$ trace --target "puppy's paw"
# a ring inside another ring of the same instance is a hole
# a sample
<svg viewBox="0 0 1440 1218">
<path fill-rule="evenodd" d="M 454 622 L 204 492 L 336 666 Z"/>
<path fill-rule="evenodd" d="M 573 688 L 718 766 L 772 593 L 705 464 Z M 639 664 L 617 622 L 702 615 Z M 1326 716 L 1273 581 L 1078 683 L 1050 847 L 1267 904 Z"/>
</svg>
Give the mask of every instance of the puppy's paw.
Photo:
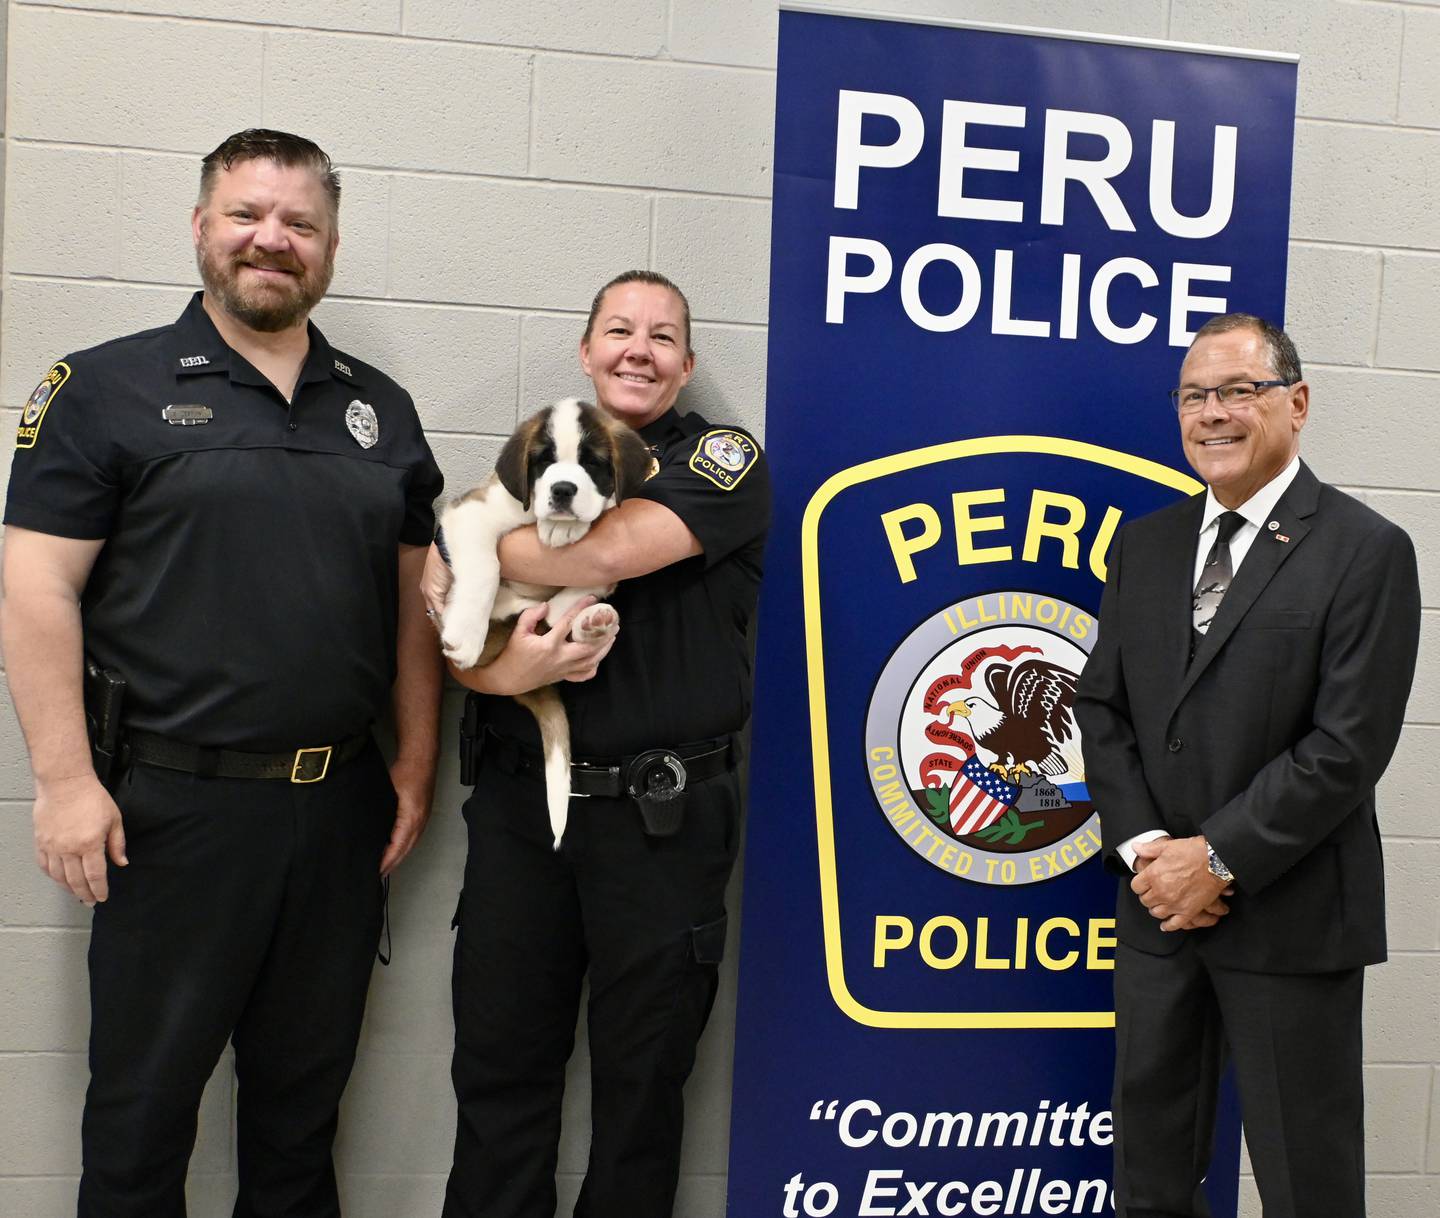
<svg viewBox="0 0 1440 1218">
<path fill-rule="evenodd" d="M 489 618 L 477 618 L 452 605 L 445 614 L 441 636 L 442 649 L 446 657 L 458 668 L 464 670 L 473 668 L 478 661 L 488 635 Z"/>
<path fill-rule="evenodd" d="M 594 643 L 617 634 L 619 627 L 619 617 L 617 612 L 610 604 L 598 603 L 582 611 L 575 620 L 572 627 L 571 638 L 578 642 Z"/>
<path fill-rule="evenodd" d="M 583 537 L 590 527 L 590 522 L 576 519 L 547 519 L 537 521 L 537 529 L 540 541 L 548 547 L 563 547 L 571 544 Z"/>
</svg>

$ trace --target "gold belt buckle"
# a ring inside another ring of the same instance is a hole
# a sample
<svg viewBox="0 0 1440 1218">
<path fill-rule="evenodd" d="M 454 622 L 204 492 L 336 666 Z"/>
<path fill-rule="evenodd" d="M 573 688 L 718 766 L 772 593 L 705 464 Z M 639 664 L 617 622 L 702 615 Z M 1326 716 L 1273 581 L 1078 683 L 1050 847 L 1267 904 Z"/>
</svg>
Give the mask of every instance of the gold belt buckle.
<svg viewBox="0 0 1440 1218">
<path fill-rule="evenodd" d="M 323 780 L 328 772 L 333 746 L 320 746 L 322 747 L 301 748 L 296 751 L 290 777 L 290 782 L 296 784 L 307 784 Z M 301 777 L 302 767 L 306 765 L 306 754 L 324 754 L 319 773 L 311 777 Z"/>
</svg>

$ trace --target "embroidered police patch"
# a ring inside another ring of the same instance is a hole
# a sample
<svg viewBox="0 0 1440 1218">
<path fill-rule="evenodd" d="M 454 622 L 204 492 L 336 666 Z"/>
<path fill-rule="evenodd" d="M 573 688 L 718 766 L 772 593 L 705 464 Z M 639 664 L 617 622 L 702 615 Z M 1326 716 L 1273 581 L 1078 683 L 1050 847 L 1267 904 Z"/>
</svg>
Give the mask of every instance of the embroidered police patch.
<svg viewBox="0 0 1440 1218">
<path fill-rule="evenodd" d="M 691 469 L 723 490 L 734 490 L 753 464 L 758 454 L 754 441 L 742 433 L 729 429 L 715 429 L 702 434 L 689 461 Z"/>
<path fill-rule="evenodd" d="M 347 408 L 345 418 L 346 425 L 352 436 L 362 448 L 369 449 L 377 443 L 379 438 L 378 418 L 372 406 L 357 399 L 352 401 Z"/>
<path fill-rule="evenodd" d="M 68 378 L 71 372 L 69 365 L 63 362 L 56 362 L 32 393 L 24 406 L 17 434 L 16 449 L 35 447 L 39 429 L 49 405 Z"/>
</svg>

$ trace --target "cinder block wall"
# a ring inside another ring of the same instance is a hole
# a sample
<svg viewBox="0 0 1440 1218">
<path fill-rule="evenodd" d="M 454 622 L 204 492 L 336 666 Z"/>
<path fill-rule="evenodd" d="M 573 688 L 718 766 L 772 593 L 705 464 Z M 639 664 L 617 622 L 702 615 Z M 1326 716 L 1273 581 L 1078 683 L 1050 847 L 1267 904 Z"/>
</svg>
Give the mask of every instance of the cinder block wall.
<svg viewBox="0 0 1440 1218">
<path fill-rule="evenodd" d="M 636 264 L 664 269 L 690 292 L 700 367 L 688 400 L 711 416 L 760 425 L 763 398 L 775 15 L 774 0 L 567 0 L 56 0 L 8 5 L 9 72 L 4 127 L 3 429 L 51 361 L 66 351 L 175 317 L 196 280 L 187 227 L 199 156 L 231 130 L 262 123 L 315 136 L 345 171 L 343 238 L 332 296 L 318 316 L 334 342 L 389 370 L 413 390 L 452 488 L 478 478 L 522 409 L 585 386 L 573 353 L 591 292 L 614 271 Z M 1323 476 L 1353 489 L 1409 528 L 1420 547 L 1426 606 L 1422 667 L 1401 749 L 1383 788 L 1393 959 L 1370 975 L 1366 1033 L 1372 1214 L 1425 1218 L 1440 1211 L 1440 846 L 1434 759 L 1440 750 L 1440 330 L 1440 7 L 1436 3 L 1247 0 L 883 0 L 889 10 L 1301 52 L 1289 316 L 1315 390 L 1304 450 Z M 338 1162 L 350 1218 L 416 1218 L 437 1213 L 454 1130 L 449 1080 L 448 929 L 464 852 L 455 764 L 446 758 L 430 833 L 396 880 L 394 965 L 376 974 L 359 1062 L 346 1102 Z M 0 704 L 0 1213 L 55 1218 L 73 1211 L 87 1023 L 84 965 L 87 915 L 33 867 L 25 754 L 8 702 Z M 734 979 L 731 972 L 689 1094 L 691 1118 L 678 1215 L 711 1218 L 723 1212 Z M 191 1214 L 227 1215 L 233 1190 L 232 1074 L 224 1061 L 206 1097 L 192 1171 Z M 561 1159 L 561 1213 L 569 1211 L 587 1153 L 584 1048 L 573 1067 Z M 1260 1211 L 1247 1185 L 1246 1218 Z"/>
</svg>

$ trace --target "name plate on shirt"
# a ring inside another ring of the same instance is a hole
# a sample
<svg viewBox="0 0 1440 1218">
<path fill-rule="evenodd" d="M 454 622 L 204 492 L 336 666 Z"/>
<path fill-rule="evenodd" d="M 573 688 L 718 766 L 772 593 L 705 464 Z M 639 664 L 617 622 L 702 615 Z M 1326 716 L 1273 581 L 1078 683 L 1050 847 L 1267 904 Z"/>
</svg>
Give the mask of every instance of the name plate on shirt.
<svg viewBox="0 0 1440 1218">
<path fill-rule="evenodd" d="M 163 409 L 162 414 L 167 423 L 177 426 L 195 426 L 211 422 L 214 413 L 208 406 L 200 405 L 170 404 Z"/>
</svg>

